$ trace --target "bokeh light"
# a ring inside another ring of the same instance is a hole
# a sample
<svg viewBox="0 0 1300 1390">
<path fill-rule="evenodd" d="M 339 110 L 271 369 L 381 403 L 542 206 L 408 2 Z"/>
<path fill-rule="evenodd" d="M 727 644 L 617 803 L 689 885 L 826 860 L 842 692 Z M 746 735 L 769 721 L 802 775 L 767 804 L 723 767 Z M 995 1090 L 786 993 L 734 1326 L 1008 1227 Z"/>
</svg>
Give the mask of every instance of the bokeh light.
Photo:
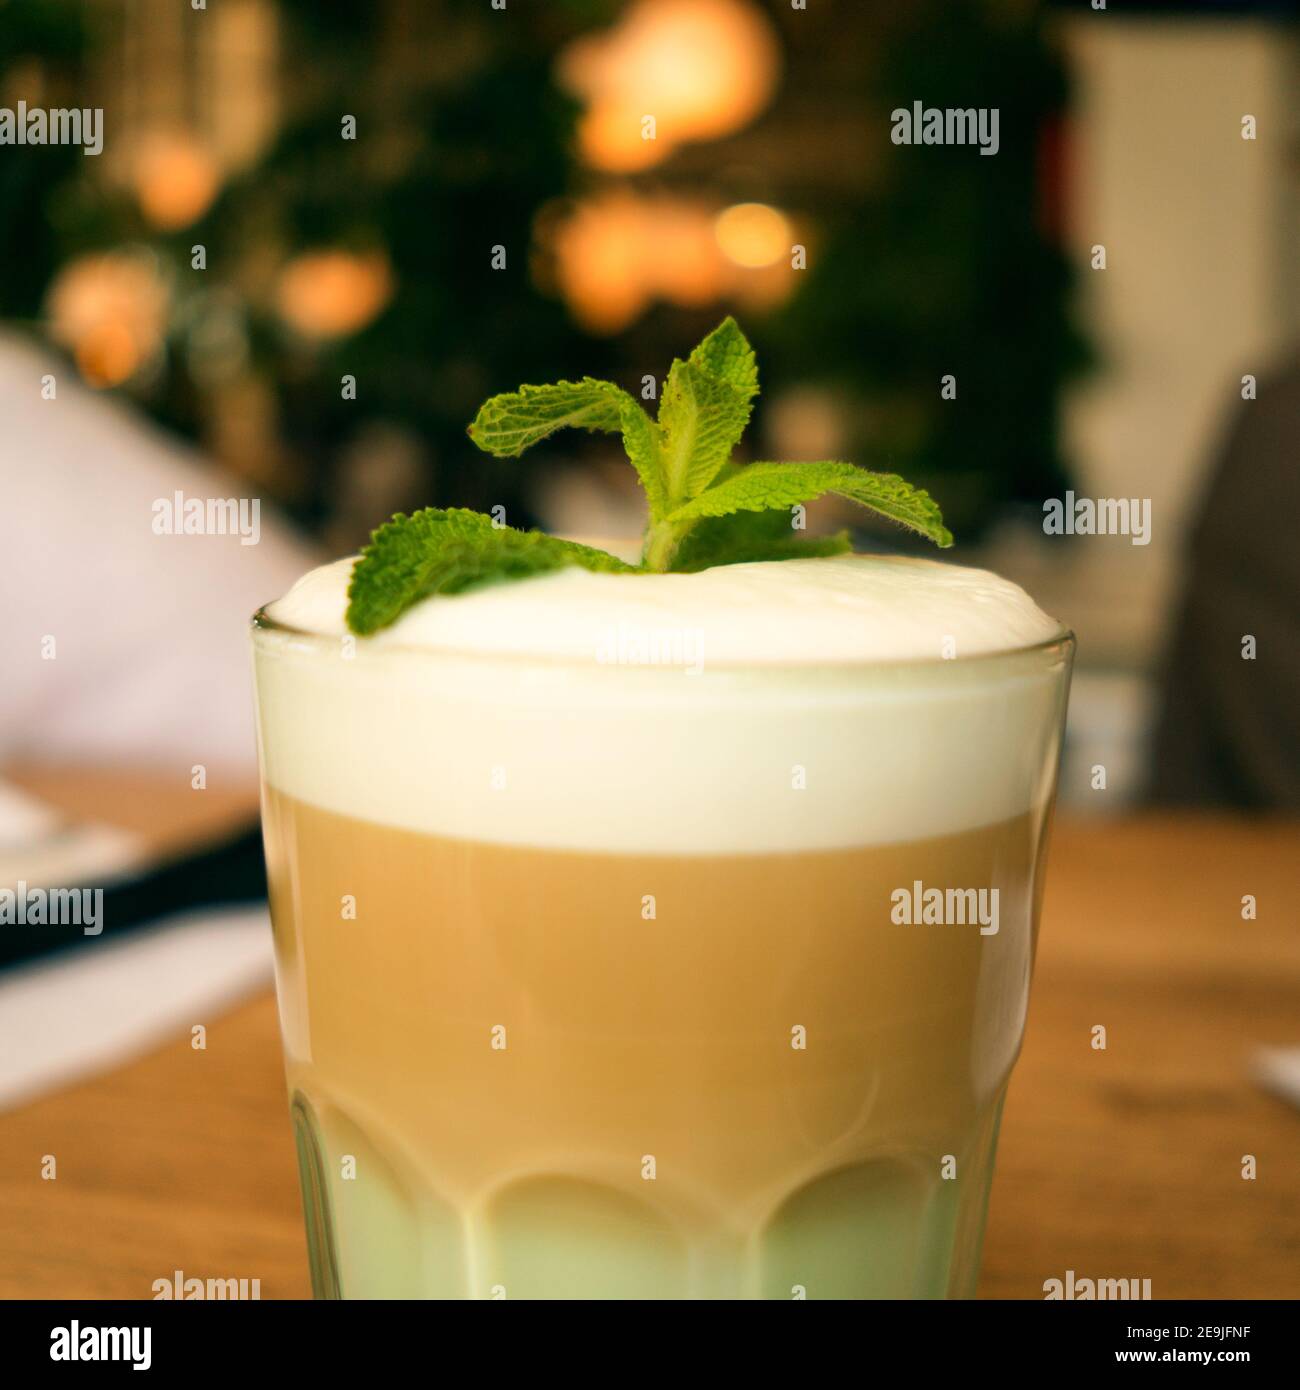
<svg viewBox="0 0 1300 1390">
<path fill-rule="evenodd" d="M 559 75 L 561 82 L 588 104 L 579 128 L 580 153 L 590 166 L 612 172 L 632 172 L 662 161 L 683 141 L 718 139 L 743 127 L 762 110 L 774 90 L 779 62 L 776 39 L 768 19 L 747 0 L 635 0 L 616 25 L 602 33 L 577 40 L 560 56 Z M 655 119 L 655 139 L 644 139 L 643 122 L 647 115 Z"/>
<path fill-rule="evenodd" d="M 787 297 L 795 278 L 787 255 L 793 230 L 785 216 L 767 207 L 755 230 L 745 217 L 727 244 L 735 254 L 728 254 L 717 231 L 724 214 L 710 200 L 666 193 L 643 194 L 621 186 L 582 200 L 562 216 L 549 214 L 536 224 L 540 247 L 549 260 L 549 275 L 577 321 L 590 331 L 608 335 L 624 329 L 657 300 L 685 308 L 699 308 L 725 300 L 749 306 L 769 306 Z M 769 252 L 780 232 L 775 256 Z"/>
<path fill-rule="evenodd" d="M 742 267 L 755 268 L 770 266 L 790 251 L 792 236 L 790 225 L 785 216 L 775 208 L 761 203 L 741 203 L 725 209 L 716 219 L 715 232 L 719 247 L 729 260 Z"/>
<path fill-rule="evenodd" d="M 282 270 L 276 289 L 277 310 L 284 321 L 305 337 L 323 339 L 349 336 L 369 324 L 391 300 L 394 284 L 387 256 L 377 251 L 361 254 L 339 250 L 308 252 L 291 260 Z"/>
<path fill-rule="evenodd" d="M 45 298 L 50 336 L 71 352 L 85 381 L 98 388 L 116 386 L 130 379 L 161 350 L 170 299 L 155 256 L 146 250 L 129 250 L 79 258 L 62 267 Z"/>
<path fill-rule="evenodd" d="M 210 206 L 220 184 L 216 162 L 210 153 L 192 137 L 184 134 L 159 132 L 143 137 L 133 164 L 133 184 L 142 212 L 153 225 L 164 231 L 177 230 L 197 220 Z"/>
</svg>

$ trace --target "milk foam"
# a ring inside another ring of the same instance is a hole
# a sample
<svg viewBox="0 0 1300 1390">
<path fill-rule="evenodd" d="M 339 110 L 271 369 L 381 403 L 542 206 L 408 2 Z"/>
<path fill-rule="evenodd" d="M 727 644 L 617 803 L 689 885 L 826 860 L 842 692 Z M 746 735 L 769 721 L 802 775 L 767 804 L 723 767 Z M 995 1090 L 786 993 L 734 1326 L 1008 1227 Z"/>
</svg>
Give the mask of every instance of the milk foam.
<svg viewBox="0 0 1300 1390">
<path fill-rule="evenodd" d="M 767 853 L 888 843 L 975 828 L 1044 806 L 1051 793 L 1066 658 L 1060 646 L 1031 651 L 1066 635 L 1019 587 L 983 570 L 894 557 L 848 556 L 724 567 L 691 575 L 601 575 L 575 569 L 420 603 L 372 639 L 349 639 L 344 616 L 352 559 L 313 570 L 267 611 L 276 628 L 255 633 L 263 766 L 268 781 L 284 792 L 341 814 L 458 838 L 565 848 L 654 853 Z"/>
<path fill-rule="evenodd" d="M 945 641 L 957 657 L 1014 649 L 1047 641 L 1062 630 L 1020 587 L 988 571 L 897 557 L 851 556 L 724 566 L 694 574 L 644 575 L 595 574 L 575 567 L 533 579 L 419 603 L 371 641 L 375 646 L 414 646 L 441 651 L 497 653 L 585 660 L 599 657 L 621 630 L 628 646 L 639 632 L 671 649 L 671 633 L 697 633 L 705 665 L 871 662 L 938 659 L 945 655 Z M 310 572 L 267 611 L 274 621 L 306 631 L 340 637 L 345 634 L 346 589 L 355 559 L 346 559 Z"/>
</svg>

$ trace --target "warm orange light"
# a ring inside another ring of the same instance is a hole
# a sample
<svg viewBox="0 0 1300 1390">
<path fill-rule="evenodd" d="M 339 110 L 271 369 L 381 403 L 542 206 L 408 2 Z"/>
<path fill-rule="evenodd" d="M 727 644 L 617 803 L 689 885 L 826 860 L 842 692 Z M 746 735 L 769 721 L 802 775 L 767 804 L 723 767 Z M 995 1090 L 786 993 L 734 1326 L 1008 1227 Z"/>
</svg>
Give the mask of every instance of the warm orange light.
<svg viewBox="0 0 1300 1390">
<path fill-rule="evenodd" d="M 725 288 L 727 277 L 714 246 L 710 244 L 711 219 L 707 208 L 698 204 L 665 199 L 654 205 L 647 223 L 646 267 L 648 287 L 653 294 L 685 307 L 703 307 L 716 300 Z"/>
<path fill-rule="evenodd" d="M 188 135 L 159 133 L 145 138 L 140 144 L 134 163 L 134 186 L 142 210 L 151 223 L 164 230 L 175 230 L 190 224 L 206 211 L 215 196 L 219 183 L 217 165 L 209 152 Z"/>
<path fill-rule="evenodd" d="M 617 24 L 604 33 L 576 40 L 560 57 L 559 79 L 589 106 L 578 133 L 582 156 L 595 167 L 624 173 L 660 162 L 682 141 L 720 138 L 744 126 L 765 106 L 776 82 L 778 50 L 771 24 L 749 0 L 634 0 Z M 653 118 L 654 136 L 647 139 L 646 118 Z"/>
<path fill-rule="evenodd" d="M 553 225 L 553 247 L 557 284 L 577 319 L 594 332 L 608 333 L 618 331 L 641 313 L 649 298 L 645 269 L 644 227 L 639 201 L 630 195 L 617 193 L 579 205 L 570 217 Z"/>
<path fill-rule="evenodd" d="M 785 253 L 793 232 L 782 215 L 776 213 L 782 231 L 781 254 L 765 268 L 746 269 L 724 253 L 717 232 L 720 216 L 714 204 L 667 196 L 643 196 L 621 188 L 580 202 L 567 217 L 548 215 L 538 226 L 539 243 L 553 265 L 554 281 L 578 321 L 595 333 L 615 333 L 634 321 L 656 299 L 687 307 L 702 307 L 730 298 L 753 304 L 772 304 L 788 294 L 794 278 Z"/>
<path fill-rule="evenodd" d="M 577 129 L 579 149 L 586 163 L 601 170 L 631 173 L 651 167 L 663 158 L 669 147 L 658 140 L 642 138 L 642 120 L 633 112 L 612 104 L 599 104 L 590 108 L 579 120 Z"/>
<path fill-rule="evenodd" d="M 106 388 L 118 385 L 130 378 L 141 364 L 137 345 L 128 329 L 122 323 L 105 323 L 87 333 L 75 346 L 74 356 L 83 379 L 94 388 Z"/>
<path fill-rule="evenodd" d="M 768 205 L 757 203 L 743 203 L 727 208 L 716 219 L 715 230 L 718 245 L 729 260 L 741 267 L 755 269 L 771 265 L 790 252 L 792 240 L 791 228 L 783 214 Z"/>
<path fill-rule="evenodd" d="M 51 336 L 72 352 L 85 380 L 97 387 L 115 386 L 128 379 L 160 350 L 166 320 L 168 296 L 152 254 L 141 252 L 125 251 L 81 258 L 64 265 L 49 289 L 46 306 Z"/>
<path fill-rule="evenodd" d="M 290 261 L 281 272 L 276 291 L 277 309 L 283 319 L 304 336 L 321 339 L 339 337 L 355 333 L 375 318 L 392 297 L 393 280 L 387 257 L 379 251 L 363 255 L 336 250 L 306 253 Z"/>
</svg>

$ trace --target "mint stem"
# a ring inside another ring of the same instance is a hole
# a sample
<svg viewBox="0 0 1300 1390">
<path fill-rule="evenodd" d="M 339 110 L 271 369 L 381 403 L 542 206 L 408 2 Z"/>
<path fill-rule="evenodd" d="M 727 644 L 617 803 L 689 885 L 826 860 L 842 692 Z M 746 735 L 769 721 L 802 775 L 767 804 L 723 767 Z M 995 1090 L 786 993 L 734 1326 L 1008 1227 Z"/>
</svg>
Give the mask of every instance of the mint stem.
<svg viewBox="0 0 1300 1390">
<path fill-rule="evenodd" d="M 664 573 L 669 571 L 676 552 L 684 533 L 684 528 L 669 522 L 661 521 L 650 525 L 647 529 L 642 558 L 643 568 L 651 572 Z"/>
</svg>

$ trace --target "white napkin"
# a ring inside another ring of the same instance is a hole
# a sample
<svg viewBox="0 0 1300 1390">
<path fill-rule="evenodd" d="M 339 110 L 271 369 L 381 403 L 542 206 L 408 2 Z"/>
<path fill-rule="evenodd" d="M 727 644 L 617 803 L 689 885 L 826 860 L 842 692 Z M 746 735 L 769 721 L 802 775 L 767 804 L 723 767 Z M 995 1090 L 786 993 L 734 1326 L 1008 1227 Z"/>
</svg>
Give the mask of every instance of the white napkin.
<svg viewBox="0 0 1300 1390">
<path fill-rule="evenodd" d="M 0 974 L 0 1110 L 12 1108 L 44 1092 L 112 1069 L 201 1024 L 209 1028 L 220 1014 L 270 985 L 273 977 L 272 937 L 265 906 L 184 913 L 114 942 L 88 938 L 84 945 Z"/>
</svg>

